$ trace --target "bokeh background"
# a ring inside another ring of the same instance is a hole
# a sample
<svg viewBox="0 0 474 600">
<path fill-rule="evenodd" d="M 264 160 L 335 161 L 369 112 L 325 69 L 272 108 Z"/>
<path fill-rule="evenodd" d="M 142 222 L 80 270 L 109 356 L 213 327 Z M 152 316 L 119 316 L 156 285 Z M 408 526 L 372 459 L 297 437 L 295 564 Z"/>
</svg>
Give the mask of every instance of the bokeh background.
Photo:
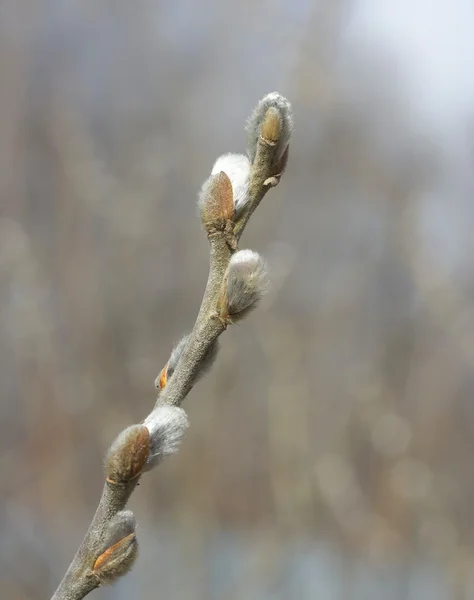
<svg viewBox="0 0 474 600">
<path fill-rule="evenodd" d="M 197 191 L 219 153 L 244 150 L 244 121 L 259 98 L 276 89 L 293 101 L 296 125 L 287 173 L 254 215 L 242 243 L 269 258 L 273 287 L 260 310 L 224 334 L 217 366 L 185 401 L 192 425 L 180 452 L 146 477 L 130 501 L 139 522 L 140 559 L 132 572 L 113 587 L 94 591 L 94 599 L 207 599 L 440 600 L 474 598 L 474 406 L 474 234 L 474 4 L 469 0 L 243 0 L 233 3 L 208 0 L 0 0 L 0 596 L 10 600 L 49 598 L 89 524 L 102 488 L 102 457 L 118 430 L 145 417 L 155 401 L 153 382 L 174 344 L 194 323 L 207 275 L 208 249 L 195 209 Z"/>
</svg>

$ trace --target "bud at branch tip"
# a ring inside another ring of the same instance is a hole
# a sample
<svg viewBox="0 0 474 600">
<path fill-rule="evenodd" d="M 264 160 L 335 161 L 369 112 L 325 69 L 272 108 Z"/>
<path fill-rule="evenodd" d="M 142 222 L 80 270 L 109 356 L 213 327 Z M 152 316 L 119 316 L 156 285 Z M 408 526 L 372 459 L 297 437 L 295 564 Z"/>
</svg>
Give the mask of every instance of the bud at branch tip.
<svg viewBox="0 0 474 600">
<path fill-rule="evenodd" d="M 247 149 L 251 161 L 253 164 L 257 150 L 258 142 L 261 136 L 269 145 L 275 146 L 274 165 L 279 165 L 289 145 L 294 126 L 291 104 L 287 99 L 275 91 L 265 96 L 257 105 L 253 111 L 247 122 L 246 128 L 247 134 Z"/>
</svg>

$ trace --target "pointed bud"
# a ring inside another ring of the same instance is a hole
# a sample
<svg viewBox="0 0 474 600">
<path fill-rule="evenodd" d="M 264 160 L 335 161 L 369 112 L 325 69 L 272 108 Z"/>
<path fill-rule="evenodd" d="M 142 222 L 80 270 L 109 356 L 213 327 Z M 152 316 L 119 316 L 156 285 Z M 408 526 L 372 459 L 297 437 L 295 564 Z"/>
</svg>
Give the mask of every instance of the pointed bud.
<svg viewBox="0 0 474 600">
<path fill-rule="evenodd" d="M 248 120 L 246 128 L 247 136 L 248 152 L 251 162 L 254 161 L 258 143 L 260 136 L 270 144 L 276 146 L 274 162 L 276 166 L 281 160 L 285 151 L 289 144 L 293 128 L 293 119 L 291 105 L 289 101 L 278 93 L 274 92 L 264 97 L 258 104 Z"/>
<path fill-rule="evenodd" d="M 235 214 L 238 214 L 247 203 L 249 199 L 249 184 L 251 165 L 248 157 L 242 154 L 234 154 L 230 153 L 220 156 L 216 161 L 212 170 L 212 175 L 223 171 L 229 178 L 232 185 L 234 205 Z"/>
<path fill-rule="evenodd" d="M 164 388 L 176 369 L 179 359 L 180 359 L 189 338 L 189 334 L 182 337 L 180 341 L 175 346 L 167 363 L 158 376 L 155 381 L 155 387 L 160 390 Z M 209 347 L 200 366 L 198 373 L 193 381 L 193 385 L 212 367 L 219 349 L 218 338 Z"/>
<path fill-rule="evenodd" d="M 102 583 L 111 583 L 121 576 L 127 573 L 133 565 L 138 553 L 138 544 L 136 538 L 135 531 L 136 523 L 134 515 L 131 511 L 119 511 L 110 521 L 105 536 L 102 548 L 102 552 L 96 560 L 93 567 L 93 572 Z"/>
<path fill-rule="evenodd" d="M 235 253 L 231 258 L 226 275 L 225 286 L 221 299 L 220 306 L 220 313 L 222 318 L 229 321 L 234 322 L 246 316 L 251 310 L 255 308 L 266 290 L 267 284 L 267 269 L 265 261 L 261 258 L 259 254 L 250 250 L 242 250 Z"/>
<path fill-rule="evenodd" d="M 105 465 L 107 480 L 111 483 L 119 484 L 128 482 L 141 474 L 147 461 L 150 448 L 150 434 L 147 428 L 142 425 L 131 425 L 119 434 L 112 444 L 106 456 Z"/>
<path fill-rule="evenodd" d="M 198 205 L 202 221 L 206 231 L 219 230 L 225 229 L 227 222 L 232 219 L 234 211 L 234 206 L 232 186 L 230 179 L 223 171 L 212 175 L 204 182 L 199 195 Z"/>
<path fill-rule="evenodd" d="M 148 470 L 152 468 L 162 460 L 166 456 L 177 452 L 180 443 L 189 425 L 188 419 L 184 410 L 177 406 L 165 404 L 159 404 L 145 420 L 143 425 L 149 430 L 150 440 L 150 450 L 145 469 Z"/>
</svg>

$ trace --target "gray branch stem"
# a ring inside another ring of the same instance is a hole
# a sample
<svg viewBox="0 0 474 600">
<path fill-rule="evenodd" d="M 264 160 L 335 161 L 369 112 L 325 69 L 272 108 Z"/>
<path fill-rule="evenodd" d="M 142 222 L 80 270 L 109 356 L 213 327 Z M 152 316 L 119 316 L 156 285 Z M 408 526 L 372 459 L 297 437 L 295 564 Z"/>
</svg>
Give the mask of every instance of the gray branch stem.
<svg viewBox="0 0 474 600">
<path fill-rule="evenodd" d="M 218 317 L 217 310 L 218 302 L 227 268 L 232 255 L 248 221 L 270 187 L 269 179 L 275 177 L 271 167 L 276 146 L 260 137 L 253 165 L 249 188 L 249 200 L 238 220 L 233 225 L 233 231 L 216 231 L 209 235 L 210 249 L 210 270 L 206 288 L 196 321 L 175 371 L 165 388 L 161 391 L 155 407 L 165 403 L 179 406 L 188 394 L 209 348 L 226 328 L 226 324 Z M 115 484 L 106 480 L 98 507 L 88 530 L 72 562 L 52 598 L 54 600 L 80 600 L 100 585 L 99 579 L 93 572 L 94 563 L 103 550 L 104 537 L 110 520 L 120 511 L 124 509 L 139 480 L 138 477 L 127 484 Z"/>
</svg>

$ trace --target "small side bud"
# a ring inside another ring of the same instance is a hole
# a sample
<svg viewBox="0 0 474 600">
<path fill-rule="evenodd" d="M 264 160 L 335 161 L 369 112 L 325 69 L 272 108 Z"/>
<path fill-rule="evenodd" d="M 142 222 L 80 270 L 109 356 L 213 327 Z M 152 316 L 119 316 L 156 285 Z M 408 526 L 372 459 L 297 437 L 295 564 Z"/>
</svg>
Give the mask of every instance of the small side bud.
<svg viewBox="0 0 474 600">
<path fill-rule="evenodd" d="M 160 391 L 166 386 L 168 378 L 168 363 L 166 363 L 166 364 L 158 375 L 155 380 L 155 388 L 156 388 Z"/>
<path fill-rule="evenodd" d="M 112 444 L 107 454 L 105 462 L 105 467 L 107 480 L 111 483 L 118 484 L 128 482 L 137 477 L 142 473 L 147 460 L 150 449 L 150 434 L 147 428 L 142 425 L 135 424 L 128 427 L 119 434 Z"/>
<path fill-rule="evenodd" d="M 275 166 L 279 165 L 284 154 L 290 142 L 291 135 L 293 130 L 293 119 L 291 105 L 287 99 L 275 91 L 265 96 L 256 106 L 247 122 L 247 127 L 246 125 L 248 152 L 251 162 L 255 159 L 259 138 L 261 137 L 270 144 L 276 146 L 274 161 Z"/>
<path fill-rule="evenodd" d="M 158 376 L 155 381 L 155 387 L 161 391 L 167 384 L 167 383 L 172 376 L 175 370 L 189 339 L 189 334 L 182 337 L 182 338 L 174 347 L 167 363 Z M 209 347 L 201 364 L 198 373 L 193 381 L 193 385 L 211 368 L 216 358 L 219 348 L 218 338 Z"/>
<path fill-rule="evenodd" d="M 127 573 L 133 565 L 138 553 L 138 545 L 135 533 L 136 523 L 134 515 L 131 511 L 120 511 L 110 521 L 105 535 L 102 552 L 96 560 L 93 567 L 93 574 L 99 579 L 101 583 L 112 583 L 119 577 Z"/>
<path fill-rule="evenodd" d="M 266 290 L 267 284 L 267 270 L 266 263 L 259 254 L 250 250 L 242 250 L 235 253 L 232 257 L 229 264 L 220 303 L 220 317 L 227 321 L 234 322 L 246 316 L 249 312 L 255 308 Z"/>
<path fill-rule="evenodd" d="M 144 421 L 144 426 L 148 429 L 150 437 L 150 451 L 146 463 L 145 470 L 149 470 L 158 464 L 164 457 L 177 452 L 180 443 L 189 425 L 188 419 L 184 410 L 177 406 L 165 404 L 159 404 Z"/>
<path fill-rule="evenodd" d="M 168 381 L 172 376 L 188 340 L 189 335 L 184 335 L 174 347 L 172 351 L 169 359 L 167 363 L 158 376 L 155 381 L 155 387 L 160 390 L 161 390 L 166 386 Z"/>
<path fill-rule="evenodd" d="M 227 222 L 232 219 L 234 211 L 234 206 L 232 184 L 227 174 L 222 171 L 211 175 L 204 183 L 200 191 L 198 204 L 202 221 L 206 231 L 219 230 L 225 229 Z"/>
<path fill-rule="evenodd" d="M 216 174 L 222 171 L 228 176 L 231 182 L 233 192 L 234 208 L 236 215 L 240 212 L 247 203 L 249 199 L 249 184 L 251 165 L 248 157 L 242 154 L 237 154 L 229 153 L 219 157 L 216 161 L 212 170 L 212 174 Z"/>
<path fill-rule="evenodd" d="M 124 510 L 116 513 L 109 522 L 102 547 L 102 552 L 106 550 L 117 542 L 135 532 L 136 528 L 136 520 L 132 511 L 128 510 Z"/>
</svg>

